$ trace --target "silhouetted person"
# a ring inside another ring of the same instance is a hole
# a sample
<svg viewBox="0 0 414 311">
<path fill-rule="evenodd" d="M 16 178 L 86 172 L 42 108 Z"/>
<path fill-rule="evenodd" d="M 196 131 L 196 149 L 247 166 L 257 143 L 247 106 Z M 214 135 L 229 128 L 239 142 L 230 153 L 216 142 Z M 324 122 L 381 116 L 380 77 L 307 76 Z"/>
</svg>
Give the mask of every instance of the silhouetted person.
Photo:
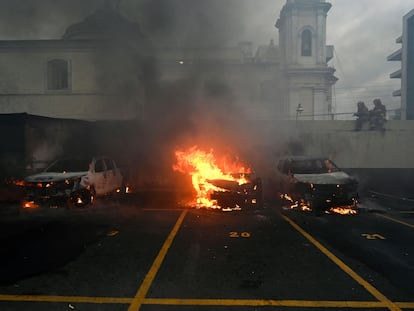
<svg viewBox="0 0 414 311">
<path fill-rule="evenodd" d="M 374 108 L 371 110 L 369 112 L 370 129 L 373 130 L 385 130 L 384 125 L 386 121 L 386 109 L 385 105 L 383 105 L 380 99 L 374 99 L 373 104 L 374 102 Z"/>
<path fill-rule="evenodd" d="M 357 117 L 356 121 L 355 130 L 358 131 L 362 129 L 363 125 L 369 121 L 369 111 L 364 102 L 360 101 L 357 104 L 357 112 L 353 115 Z"/>
</svg>

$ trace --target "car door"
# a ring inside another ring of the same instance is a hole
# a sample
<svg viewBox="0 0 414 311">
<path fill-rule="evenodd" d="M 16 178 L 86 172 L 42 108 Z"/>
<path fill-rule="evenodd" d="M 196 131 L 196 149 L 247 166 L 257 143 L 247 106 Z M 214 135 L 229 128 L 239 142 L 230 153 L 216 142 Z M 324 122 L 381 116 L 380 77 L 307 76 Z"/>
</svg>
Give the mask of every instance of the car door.
<svg viewBox="0 0 414 311">
<path fill-rule="evenodd" d="M 278 163 L 277 170 L 277 189 L 278 187 L 280 193 L 283 194 L 287 194 L 291 195 L 294 182 L 294 180 L 293 175 L 291 171 L 291 164 L 289 160 L 282 160 Z"/>
<path fill-rule="evenodd" d="M 107 182 L 107 174 L 105 161 L 101 158 L 96 158 L 94 164 L 94 185 L 95 191 L 97 195 L 103 195 L 107 193 L 107 187 L 108 189 Z"/>
<path fill-rule="evenodd" d="M 113 160 L 109 158 L 105 158 L 104 160 L 106 165 L 107 170 L 106 175 L 106 180 L 107 192 L 112 192 L 119 188 L 117 184 L 116 168 Z"/>
</svg>

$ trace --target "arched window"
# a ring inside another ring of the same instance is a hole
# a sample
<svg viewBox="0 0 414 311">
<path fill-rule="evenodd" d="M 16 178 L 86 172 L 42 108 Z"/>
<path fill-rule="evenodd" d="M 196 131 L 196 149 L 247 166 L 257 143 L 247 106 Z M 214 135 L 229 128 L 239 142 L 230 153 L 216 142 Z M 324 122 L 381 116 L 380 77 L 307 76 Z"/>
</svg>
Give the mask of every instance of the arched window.
<svg viewBox="0 0 414 311">
<path fill-rule="evenodd" d="M 47 90 L 65 90 L 69 88 L 69 65 L 67 61 L 62 59 L 54 59 L 47 62 Z"/>
<path fill-rule="evenodd" d="M 302 33 L 301 38 L 301 55 L 304 56 L 312 56 L 312 34 L 310 30 L 309 29 L 305 29 Z"/>
</svg>

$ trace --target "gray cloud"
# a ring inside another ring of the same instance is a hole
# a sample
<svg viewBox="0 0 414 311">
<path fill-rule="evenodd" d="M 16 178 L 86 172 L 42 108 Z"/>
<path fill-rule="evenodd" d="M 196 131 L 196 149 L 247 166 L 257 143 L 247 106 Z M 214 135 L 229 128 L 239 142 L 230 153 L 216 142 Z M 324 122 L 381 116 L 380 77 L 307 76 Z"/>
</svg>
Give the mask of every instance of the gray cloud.
<svg viewBox="0 0 414 311">
<path fill-rule="evenodd" d="M 333 6 L 328 17 L 328 37 L 330 42 L 335 45 L 337 55 L 332 64 L 337 68 L 337 75 L 340 79 L 337 84 L 337 111 L 342 112 L 349 112 L 355 110 L 355 100 L 363 100 L 370 103 L 374 97 L 381 97 L 390 109 L 396 109 L 400 104 L 399 99 L 391 96 L 392 91 L 401 87 L 398 79 L 391 80 L 388 75 L 402 65 L 398 62 L 387 62 L 386 57 L 401 46 L 395 43 L 395 39 L 402 34 L 402 16 L 414 7 L 412 1 L 408 0 L 389 1 L 359 0 L 350 0 L 346 1 L 332 0 Z"/>
</svg>

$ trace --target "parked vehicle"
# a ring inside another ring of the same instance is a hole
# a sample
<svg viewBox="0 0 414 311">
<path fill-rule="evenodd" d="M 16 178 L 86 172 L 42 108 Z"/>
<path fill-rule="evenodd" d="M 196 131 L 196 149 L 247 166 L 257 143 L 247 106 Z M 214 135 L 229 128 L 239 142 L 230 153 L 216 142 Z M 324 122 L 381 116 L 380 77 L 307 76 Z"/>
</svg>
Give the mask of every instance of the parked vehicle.
<svg viewBox="0 0 414 311">
<path fill-rule="evenodd" d="M 236 181 L 216 179 L 217 180 L 208 180 L 208 182 L 218 188 L 210 195 L 210 199 L 216 200 L 218 205 L 225 210 L 230 210 L 246 208 L 261 208 L 263 203 L 262 200 L 262 184 L 261 179 L 252 174 L 239 173 L 232 175 L 238 179 L 242 178 L 245 179 L 245 183 L 240 184 Z"/>
<path fill-rule="evenodd" d="M 101 196 L 123 189 L 123 177 L 114 160 L 108 157 L 100 156 L 99 157 L 83 158 L 69 158 L 57 160 L 47 167 L 43 172 L 25 177 L 24 184 L 27 193 L 26 201 L 29 206 L 45 205 L 56 206 L 68 203 L 72 205 L 82 207 L 93 202 L 96 196 Z"/>
<path fill-rule="evenodd" d="M 319 157 L 288 157 L 280 160 L 277 167 L 276 176 L 276 185 L 280 193 L 299 205 L 305 205 L 314 212 L 318 214 L 332 207 L 345 206 L 356 206 L 358 197 L 358 183 L 356 179 L 352 177 L 342 170 L 327 158 Z"/>
</svg>

